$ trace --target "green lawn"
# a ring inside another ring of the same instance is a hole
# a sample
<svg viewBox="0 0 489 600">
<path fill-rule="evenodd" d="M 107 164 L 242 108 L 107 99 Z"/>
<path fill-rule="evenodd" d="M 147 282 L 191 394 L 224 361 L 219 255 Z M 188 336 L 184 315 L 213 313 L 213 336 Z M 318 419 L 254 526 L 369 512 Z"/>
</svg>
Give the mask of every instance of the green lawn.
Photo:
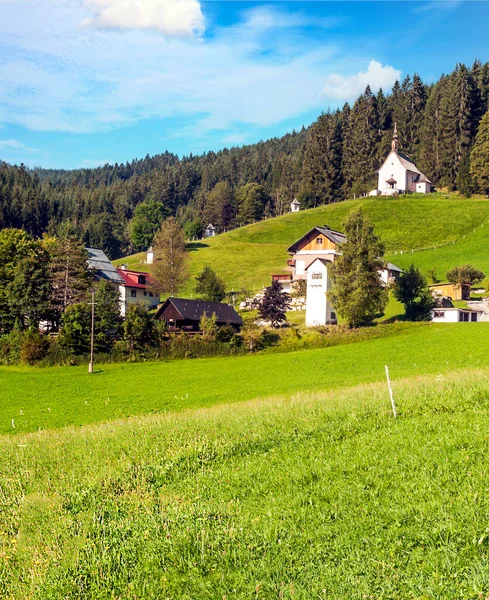
<svg viewBox="0 0 489 600">
<path fill-rule="evenodd" d="M 186 600 L 247 599 L 320 600 L 410 599 L 479 600 L 489 597 L 488 390 L 489 368 L 444 376 L 416 377 L 393 384 L 399 415 L 394 421 L 385 383 L 326 393 L 301 393 L 294 397 L 221 406 L 178 414 L 135 418 L 110 424 L 0 438 L 0 597 L 15 600 L 86 600 L 97 599 Z M 438 373 L 433 348 L 437 342 L 439 359 L 455 360 L 450 347 L 455 344 L 465 366 L 478 360 L 463 355 L 468 328 L 445 328 L 445 338 L 434 335 L 428 352 L 419 354 L 415 364 L 401 366 L 406 347 L 391 347 L 389 361 L 396 375 L 419 372 L 420 362 Z M 322 352 L 323 363 L 304 352 L 327 379 L 333 368 L 345 370 L 345 357 L 334 363 Z M 364 370 L 369 366 L 373 380 L 387 355 L 371 358 L 380 348 L 363 349 Z M 142 385 L 146 387 L 155 367 L 138 365 L 131 373 L 147 373 Z M 349 370 L 355 371 L 359 355 L 350 355 Z M 288 374 L 279 369 L 274 373 L 277 384 Z M 264 374 L 248 371 L 253 381 Z M 238 396 L 241 381 L 234 382 Z M 39 392 L 50 397 L 45 386 Z"/>
<path fill-rule="evenodd" d="M 376 232 L 384 242 L 390 259 L 400 266 L 406 266 L 413 260 L 425 269 L 434 267 L 444 274 L 447 269 L 461 263 L 483 261 L 484 266 L 489 260 L 485 258 L 486 237 L 489 233 L 489 228 L 478 231 L 473 240 L 469 241 L 474 232 L 474 228 L 480 228 L 483 223 L 489 227 L 489 201 L 482 199 L 464 199 L 436 194 L 430 197 L 417 195 L 401 198 L 385 198 L 352 200 L 286 215 L 237 229 L 190 245 L 191 271 L 192 278 L 181 294 L 191 296 L 195 283 L 193 279 L 206 265 L 210 265 L 225 280 L 228 289 L 259 289 L 270 283 L 270 274 L 281 272 L 286 265 L 288 247 L 315 225 L 327 225 L 332 228 L 341 230 L 343 222 L 349 211 L 361 205 L 375 225 Z M 135 268 L 143 269 L 144 254 L 140 254 L 116 261 L 118 265 L 125 262 Z M 427 251 L 410 254 L 412 249 L 431 248 L 456 241 L 454 250 Z M 394 254 L 402 250 L 404 255 Z"/>
<path fill-rule="evenodd" d="M 489 365 L 489 340 L 486 323 L 474 324 L 401 324 L 389 327 L 383 337 L 375 337 L 377 330 L 372 328 L 372 339 L 327 348 L 286 353 L 277 353 L 151 363 L 102 365 L 99 372 L 92 376 L 87 375 L 86 367 L 31 368 L 25 367 L 1 367 L 0 412 L 0 433 L 17 433 L 92 423 L 144 413 L 172 411 L 283 394 L 289 395 L 304 391 L 325 390 L 382 380 L 384 376 L 384 365 L 389 364 L 394 379 L 428 373 L 444 373 L 454 369 Z"/>
</svg>

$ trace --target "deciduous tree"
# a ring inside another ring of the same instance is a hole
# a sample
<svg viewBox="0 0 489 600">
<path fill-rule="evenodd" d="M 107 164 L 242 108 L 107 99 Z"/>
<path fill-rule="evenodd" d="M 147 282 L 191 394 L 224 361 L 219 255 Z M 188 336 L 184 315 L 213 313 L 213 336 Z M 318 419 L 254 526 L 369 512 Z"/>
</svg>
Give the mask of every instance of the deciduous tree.
<svg viewBox="0 0 489 600">
<path fill-rule="evenodd" d="M 435 302 L 427 286 L 426 280 L 417 268 L 412 265 L 400 277 L 394 289 L 394 294 L 397 300 L 403 304 L 405 308 L 406 319 L 414 321 L 422 321 L 431 320 L 431 311 L 435 304 Z"/>
<path fill-rule="evenodd" d="M 267 287 L 265 290 L 264 296 L 259 305 L 259 314 L 260 318 L 271 323 L 272 327 L 277 327 L 286 321 L 286 312 L 290 306 L 290 296 L 283 291 L 282 287 L 278 281 L 274 281 L 271 286 Z"/>
<path fill-rule="evenodd" d="M 165 220 L 155 238 L 154 243 L 155 258 L 152 273 L 154 281 L 153 288 L 157 294 L 169 295 L 174 298 L 188 277 L 188 254 L 183 230 L 173 216 Z"/>
</svg>

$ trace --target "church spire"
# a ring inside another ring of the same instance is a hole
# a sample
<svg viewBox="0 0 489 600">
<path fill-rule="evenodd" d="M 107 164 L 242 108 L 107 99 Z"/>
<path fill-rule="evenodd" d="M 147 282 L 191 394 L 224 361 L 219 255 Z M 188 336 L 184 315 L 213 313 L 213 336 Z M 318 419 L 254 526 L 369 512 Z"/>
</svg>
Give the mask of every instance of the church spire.
<svg viewBox="0 0 489 600">
<path fill-rule="evenodd" d="M 397 128 L 397 123 L 395 123 L 393 136 L 392 145 L 392 151 L 396 153 L 398 152 L 399 148 L 399 144 Z"/>
</svg>

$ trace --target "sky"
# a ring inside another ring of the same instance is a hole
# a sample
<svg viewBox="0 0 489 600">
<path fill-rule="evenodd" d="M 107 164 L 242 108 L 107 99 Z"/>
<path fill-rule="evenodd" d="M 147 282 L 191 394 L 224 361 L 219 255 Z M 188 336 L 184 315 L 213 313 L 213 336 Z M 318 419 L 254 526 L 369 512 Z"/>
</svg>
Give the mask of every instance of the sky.
<svg viewBox="0 0 489 600">
<path fill-rule="evenodd" d="M 258 142 L 311 124 L 321 112 L 354 100 L 367 86 L 389 90 L 396 79 L 418 72 L 426 83 L 436 81 L 442 73 L 452 72 L 458 62 L 489 61 L 489 2 L 444 1 L 342 2 L 249 2 L 185 0 L 0 0 L 0 159 L 13 164 L 70 169 L 124 162 L 169 150 L 181 156 Z"/>
</svg>

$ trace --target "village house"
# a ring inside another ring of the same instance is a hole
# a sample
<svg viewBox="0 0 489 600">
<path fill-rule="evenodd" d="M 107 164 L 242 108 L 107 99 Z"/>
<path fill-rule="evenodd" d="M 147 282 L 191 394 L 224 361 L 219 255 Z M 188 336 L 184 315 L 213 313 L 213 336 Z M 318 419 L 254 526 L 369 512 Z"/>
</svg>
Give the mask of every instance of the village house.
<svg viewBox="0 0 489 600">
<path fill-rule="evenodd" d="M 190 333 L 196 333 L 200 331 L 200 321 L 203 316 L 211 317 L 214 313 L 216 317 L 217 326 L 230 325 L 238 331 L 243 324 L 241 317 L 237 314 L 233 307 L 225 303 L 209 302 L 198 300 L 192 300 L 180 298 L 168 298 L 156 313 L 154 318 L 166 322 L 169 331 L 178 331 Z"/>
<path fill-rule="evenodd" d="M 484 311 L 479 309 L 448 307 L 437 307 L 432 310 L 432 321 L 435 323 L 445 323 L 468 322 L 480 322 Z"/>
<path fill-rule="evenodd" d="M 317 258 L 306 268 L 307 278 L 306 327 L 319 326 L 329 324 L 336 324 L 337 318 L 335 313 L 328 299 L 328 294 L 331 290 L 331 281 L 328 272 L 331 262 L 323 258 Z"/>
<path fill-rule="evenodd" d="M 119 292 L 120 296 L 120 308 L 121 316 L 126 317 L 128 306 L 132 304 L 140 303 L 144 305 L 149 309 L 155 308 L 160 304 L 159 296 L 150 291 L 151 280 L 151 276 L 143 272 L 128 270 L 124 266 L 118 269 L 112 265 L 109 259 L 103 251 L 98 249 L 87 248 L 88 258 L 88 266 L 92 273 L 95 281 L 105 280 L 111 282 Z"/>
<path fill-rule="evenodd" d="M 399 142 L 397 128 L 397 123 L 394 129 L 391 151 L 378 172 L 378 187 L 370 192 L 369 196 L 385 196 L 401 194 L 409 192 L 427 193 L 431 193 L 432 189 L 432 184 L 429 180 L 416 166 L 411 158 L 399 151 Z"/>
<path fill-rule="evenodd" d="M 147 273 L 129 270 L 124 266 L 116 270 L 123 280 L 123 284 L 119 285 L 121 314 L 124 318 L 127 313 L 129 306 L 133 304 L 142 304 L 149 310 L 156 308 L 160 302 L 159 295 L 154 293 L 151 289 L 152 280 L 150 275 Z"/>
<path fill-rule="evenodd" d="M 401 269 L 392 263 L 388 262 L 383 270 L 379 272 L 381 280 L 385 286 L 393 285 L 398 281 L 402 273 L 402 269 Z"/>
<path fill-rule="evenodd" d="M 459 285 L 448 283 L 437 283 L 429 286 L 429 290 L 435 298 L 447 297 L 455 301 L 466 300 L 464 301 L 470 300 L 471 286 L 467 284 L 463 285 Z"/>
</svg>

